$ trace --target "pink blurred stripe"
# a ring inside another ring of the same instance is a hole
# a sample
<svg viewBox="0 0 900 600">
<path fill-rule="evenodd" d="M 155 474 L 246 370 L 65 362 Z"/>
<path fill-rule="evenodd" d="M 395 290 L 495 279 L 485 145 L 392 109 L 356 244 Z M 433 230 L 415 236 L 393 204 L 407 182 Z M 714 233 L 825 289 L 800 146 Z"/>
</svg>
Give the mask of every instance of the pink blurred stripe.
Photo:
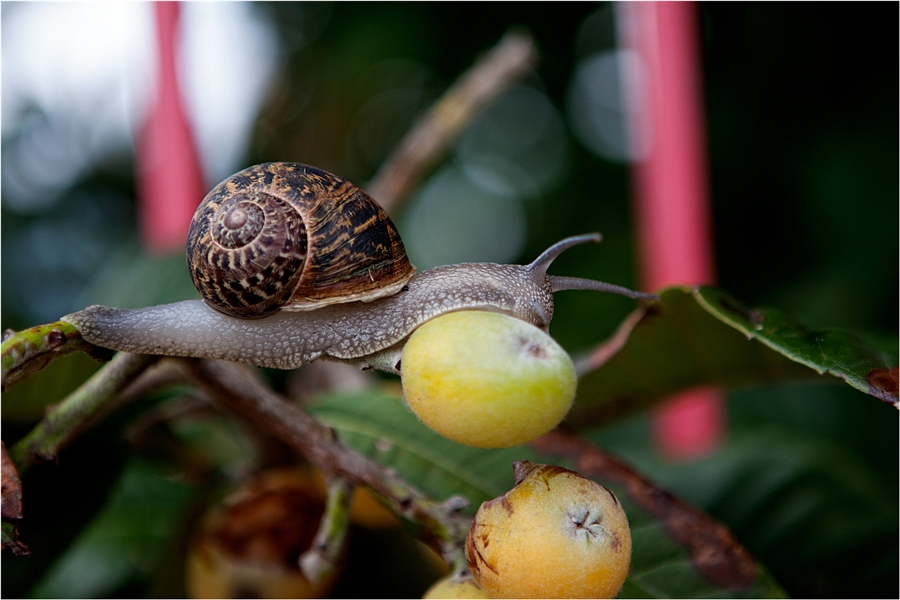
<svg viewBox="0 0 900 600">
<path fill-rule="evenodd" d="M 198 155 L 190 123 L 183 107 L 179 90 L 176 63 L 176 49 L 179 20 L 179 4 L 175 2 L 155 2 L 154 7 L 158 37 L 158 85 L 155 98 L 139 135 L 137 154 L 137 168 L 140 232 L 146 248 L 153 253 L 166 254 L 184 251 L 187 233 L 192 216 L 204 194 L 204 184 Z"/>
<path fill-rule="evenodd" d="M 639 122 L 631 124 L 632 136 L 648 136 L 650 153 L 634 167 L 635 206 L 643 283 L 644 288 L 655 290 L 674 284 L 713 283 L 715 279 L 707 173 L 707 165 L 696 4 L 690 2 L 630 2 L 619 5 L 624 46 L 639 52 L 647 71 L 647 95 L 639 99 L 645 109 L 637 112 Z M 725 409 L 721 390 L 703 388 L 679 393 L 654 414 L 654 442 L 664 455 L 677 459 L 692 459 L 706 454 L 719 444 L 725 433 Z"/>
</svg>

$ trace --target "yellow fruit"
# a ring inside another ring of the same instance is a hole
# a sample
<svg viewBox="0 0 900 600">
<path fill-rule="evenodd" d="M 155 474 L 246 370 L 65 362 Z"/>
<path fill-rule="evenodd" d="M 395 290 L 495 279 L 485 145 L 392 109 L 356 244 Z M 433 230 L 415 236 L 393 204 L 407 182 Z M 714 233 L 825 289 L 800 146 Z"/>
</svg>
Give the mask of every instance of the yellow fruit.
<svg viewBox="0 0 900 600">
<path fill-rule="evenodd" d="M 471 576 L 461 578 L 451 575 L 439 580 L 432 586 L 427 591 L 422 599 L 486 599 L 490 597 Z"/>
<path fill-rule="evenodd" d="M 462 311 L 443 315 L 424 324 L 413 333 L 403 350 L 401 366 L 404 394 L 411 409 L 426 425 L 442 435 L 461 444 L 486 448 L 508 447 L 528 442 L 551 430 L 564 418 L 574 399 L 576 387 L 576 373 L 570 357 L 550 336 L 532 325 L 507 315 L 482 311 Z"/>
<path fill-rule="evenodd" d="M 612 598 L 618 593 L 626 578 L 630 566 L 631 537 L 626 515 L 614 494 L 603 486 L 565 468 L 521 461 L 516 463 L 516 486 L 504 495 L 482 504 L 466 540 L 465 551 L 473 576 L 493 598 Z"/>
</svg>

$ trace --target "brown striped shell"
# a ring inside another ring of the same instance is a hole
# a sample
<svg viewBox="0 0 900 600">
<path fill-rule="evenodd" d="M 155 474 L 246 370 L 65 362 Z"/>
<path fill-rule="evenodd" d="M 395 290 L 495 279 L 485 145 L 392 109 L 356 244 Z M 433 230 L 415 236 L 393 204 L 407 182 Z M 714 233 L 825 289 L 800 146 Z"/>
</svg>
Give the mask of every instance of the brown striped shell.
<svg viewBox="0 0 900 600">
<path fill-rule="evenodd" d="M 371 198 L 353 184 L 323 170 L 297 163 L 266 163 L 244 169 L 216 186 L 199 205 L 192 222 L 187 243 L 188 262 L 194 284 L 206 302 L 223 313 L 244 318 L 262 317 L 279 310 L 311 310 L 325 305 L 356 301 L 369 301 L 399 292 L 415 272 L 407 257 L 399 234 L 384 210 Z"/>
</svg>

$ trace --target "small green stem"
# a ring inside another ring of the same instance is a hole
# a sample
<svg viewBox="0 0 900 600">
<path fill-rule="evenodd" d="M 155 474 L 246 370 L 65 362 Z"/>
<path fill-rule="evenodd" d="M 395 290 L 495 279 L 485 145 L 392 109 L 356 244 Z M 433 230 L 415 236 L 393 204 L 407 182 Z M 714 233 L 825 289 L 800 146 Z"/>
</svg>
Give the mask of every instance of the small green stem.
<svg viewBox="0 0 900 600">
<path fill-rule="evenodd" d="M 354 487 L 345 479 L 335 476 L 329 482 L 325 510 L 311 548 L 302 555 L 299 560 L 300 567 L 305 577 L 314 585 L 326 580 L 335 570 L 343 553 L 350 521 L 349 511 Z"/>
<path fill-rule="evenodd" d="M 116 398 L 118 394 L 159 357 L 119 353 L 83 384 L 63 400 L 27 435 L 11 448 L 10 455 L 17 465 L 21 473 L 39 458 L 50 460 L 55 458 L 60 448 L 73 438 L 77 431 L 81 430 L 89 420 Z"/>
</svg>

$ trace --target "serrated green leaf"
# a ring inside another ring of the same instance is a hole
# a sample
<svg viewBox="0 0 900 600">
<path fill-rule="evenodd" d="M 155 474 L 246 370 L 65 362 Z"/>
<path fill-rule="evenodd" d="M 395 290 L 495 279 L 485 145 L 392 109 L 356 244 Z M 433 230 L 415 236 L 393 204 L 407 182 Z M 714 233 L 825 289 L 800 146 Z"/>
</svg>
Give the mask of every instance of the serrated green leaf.
<svg viewBox="0 0 900 600">
<path fill-rule="evenodd" d="M 673 393 L 696 386 L 712 385 L 730 388 L 772 382 L 817 379 L 824 373 L 845 379 L 853 387 L 897 405 L 897 370 L 883 354 L 852 334 L 837 331 L 815 332 L 778 311 L 767 309 L 748 309 L 723 292 L 714 288 L 674 287 L 661 291 L 661 303 L 652 307 L 635 325 L 622 349 L 598 369 L 581 378 L 575 410 L 570 415 L 570 422 L 595 424 L 636 412 Z"/>
<path fill-rule="evenodd" d="M 848 332 L 837 330 L 814 331 L 776 309 L 748 309 L 720 290 L 708 287 L 701 287 L 691 291 L 692 295 L 710 314 L 745 334 L 748 339 L 756 339 L 780 354 L 821 374 L 829 374 L 844 380 L 854 388 L 894 405 L 898 405 L 896 364 L 889 365 L 886 356 L 872 347 L 860 338 Z M 893 366 L 893 376 L 889 371 Z"/>
<path fill-rule="evenodd" d="M 396 471 L 399 476 L 430 497 L 440 500 L 455 495 L 462 495 L 470 500 L 468 512 L 472 515 L 480 504 L 505 492 L 513 486 L 512 463 L 518 460 L 528 460 L 574 468 L 567 459 L 545 454 L 526 446 L 490 450 L 466 447 L 445 439 L 424 426 L 398 398 L 375 394 L 325 396 L 308 409 L 313 415 L 334 429 L 343 442 L 382 465 Z M 751 586 L 737 591 L 722 588 L 705 579 L 692 565 L 688 552 L 669 537 L 663 524 L 630 500 L 624 489 L 601 481 L 615 491 L 628 515 L 633 538 L 632 571 L 619 597 L 784 597 L 783 591 L 762 568 L 758 566 L 758 576 Z"/>
</svg>

